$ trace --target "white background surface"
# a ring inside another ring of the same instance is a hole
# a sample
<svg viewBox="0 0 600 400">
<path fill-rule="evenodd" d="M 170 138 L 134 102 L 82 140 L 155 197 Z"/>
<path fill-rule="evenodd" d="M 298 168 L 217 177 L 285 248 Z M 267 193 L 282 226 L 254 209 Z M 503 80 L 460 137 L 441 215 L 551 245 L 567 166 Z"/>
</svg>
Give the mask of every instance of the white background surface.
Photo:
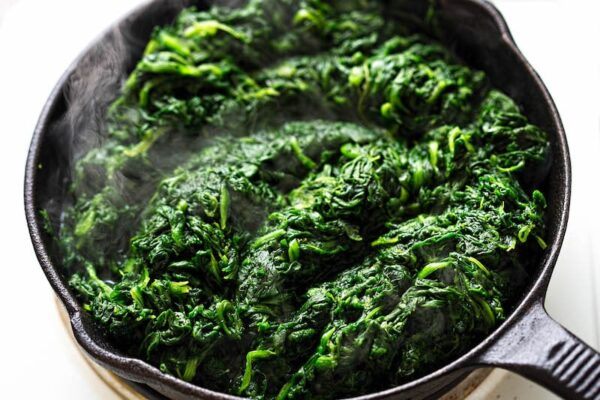
<svg viewBox="0 0 600 400">
<path fill-rule="evenodd" d="M 22 203 L 22 190 L 25 159 L 32 132 L 43 104 L 60 75 L 81 50 L 113 21 L 141 0 L 0 0 L 0 222 L 0 245 L 3 271 L 0 286 L 0 398 L 93 399 L 111 399 L 116 398 L 83 364 L 59 322 L 50 288 L 35 258 L 27 232 Z M 495 0 L 505 16 L 517 42 L 549 88 L 562 115 L 570 143 L 573 166 L 573 193 L 570 223 L 563 249 L 549 288 L 546 305 L 551 315 L 595 348 L 600 348 L 600 250 L 598 189 L 600 176 L 600 8 L 595 0 Z M 494 385 L 490 384 L 475 393 L 473 399 L 551 399 L 555 397 L 539 387 L 515 375 L 499 371 L 494 373 Z"/>
</svg>

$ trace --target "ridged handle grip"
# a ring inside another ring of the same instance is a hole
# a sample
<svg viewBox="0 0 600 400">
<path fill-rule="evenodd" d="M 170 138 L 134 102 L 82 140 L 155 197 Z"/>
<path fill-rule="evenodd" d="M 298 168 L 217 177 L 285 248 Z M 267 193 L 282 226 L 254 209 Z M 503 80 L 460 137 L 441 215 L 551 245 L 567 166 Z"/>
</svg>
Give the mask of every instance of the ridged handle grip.
<svg viewBox="0 0 600 400">
<path fill-rule="evenodd" d="M 544 386 L 566 399 L 583 400 L 600 400 L 600 354 L 549 317 L 540 300 L 524 315 L 489 349 L 478 360 L 483 365 L 501 367 L 520 374 Z"/>
<path fill-rule="evenodd" d="M 584 399 L 600 399 L 600 355 L 588 346 L 580 342 L 562 342 L 555 347 L 553 356 L 554 362 L 551 372 L 553 378 L 557 379 L 559 385 L 563 385 L 570 393 L 574 393 L 580 396 Z"/>
</svg>

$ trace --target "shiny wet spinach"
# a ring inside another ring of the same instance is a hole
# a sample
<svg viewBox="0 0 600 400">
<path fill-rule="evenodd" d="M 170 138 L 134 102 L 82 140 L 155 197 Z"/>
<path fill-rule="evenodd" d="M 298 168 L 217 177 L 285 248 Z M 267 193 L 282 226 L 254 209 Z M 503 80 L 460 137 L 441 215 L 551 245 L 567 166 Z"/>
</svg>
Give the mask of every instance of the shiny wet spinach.
<svg viewBox="0 0 600 400">
<path fill-rule="evenodd" d="M 492 87 L 483 72 L 471 69 L 435 40 L 387 16 L 385 1 L 251 0 L 238 8 L 184 9 L 172 25 L 156 29 L 142 57 L 108 111 L 105 138 L 76 162 L 70 191 L 74 202 L 64 210 L 59 239 L 70 284 L 89 314 L 115 346 L 182 379 L 216 390 L 254 398 L 336 398 L 358 395 L 398 385 L 430 371 L 468 350 L 503 320 L 511 299 L 517 294 L 536 255 L 544 249 L 544 195 L 536 189 L 550 162 L 546 133 L 529 122 L 512 99 Z"/>
</svg>

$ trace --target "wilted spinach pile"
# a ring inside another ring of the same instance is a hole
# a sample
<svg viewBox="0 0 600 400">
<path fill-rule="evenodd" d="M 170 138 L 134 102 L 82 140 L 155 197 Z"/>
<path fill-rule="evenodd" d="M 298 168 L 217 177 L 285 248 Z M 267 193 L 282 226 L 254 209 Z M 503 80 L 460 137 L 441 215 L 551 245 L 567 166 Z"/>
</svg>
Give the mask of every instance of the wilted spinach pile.
<svg viewBox="0 0 600 400">
<path fill-rule="evenodd" d="M 147 360 L 165 372 L 212 389 L 255 398 L 333 398 L 361 394 L 403 383 L 464 353 L 503 320 L 507 304 L 523 282 L 527 269 L 544 247 L 544 196 L 536 189 L 549 164 L 547 135 L 527 120 L 509 97 L 490 87 L 483 72 L 471 70 L 437 42 L 386 15 L 386 2 L 373 0 L 251 0 L 239 8 L 214 7 L 207 11 L 183 10 L 172 25 L 155 30 L 143 56 L 108 111 L 106 139 L 77 162 L 70 191 L 75 202 L 63 213 L 60 240 L 71 284 L 89 313 L 115 345 L 126 353 Z"/>
</svg>

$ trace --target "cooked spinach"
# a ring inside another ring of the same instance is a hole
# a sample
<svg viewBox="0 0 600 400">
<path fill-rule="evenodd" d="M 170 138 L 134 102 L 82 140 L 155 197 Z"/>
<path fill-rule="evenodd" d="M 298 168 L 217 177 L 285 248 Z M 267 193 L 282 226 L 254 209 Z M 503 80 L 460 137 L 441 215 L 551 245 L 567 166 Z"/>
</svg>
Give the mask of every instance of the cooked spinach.
<svg viewBox="0 0 600 400">
<path fill-rule="evenodd" d="M 544 248 L 544 196 L 538 189 L 550 160 L 547 134 L 527 120 L 513 100 L 491 86 L 483 72 L 469 68 L 434 39 L 385 14 L 386 3 L 373 0 L 251 0 L 239 8 L 184 9 L 172 25 L 156 29 L 142 57 L 108 111 L 106 139 L 76 162 L 70 190 L 74 204 L 65 208 L 58 237 L 70 283 L 89 314 L 116 347 L 178 377 L 212 389 L 255 398 L 332 398 L 362 394 L 400 384 L 430 371 L 466 351 L 497 326 L 524 282 L 527 271 Z"/>
</svg>

